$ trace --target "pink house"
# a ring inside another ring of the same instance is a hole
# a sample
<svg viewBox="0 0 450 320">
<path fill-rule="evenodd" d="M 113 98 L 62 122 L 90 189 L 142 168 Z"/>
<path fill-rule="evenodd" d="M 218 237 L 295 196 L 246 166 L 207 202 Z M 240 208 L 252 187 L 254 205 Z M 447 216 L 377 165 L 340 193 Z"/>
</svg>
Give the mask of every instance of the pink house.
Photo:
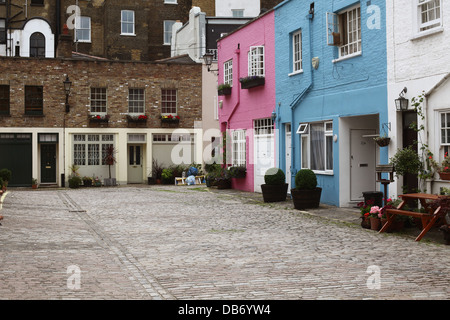
<svg viewBox="0 0 450 320">
<path fill-rule="evenodd" d="M 227 133 L 227 141 L 226 156 L 228 165 L 246 167 L 246 178 L 233 178 L 232 188 L 254 192 L 261 192 L 260 185 L 264 183 L 264 175 L 267 169 L 275 166 L 275 129 L 272 113 L 276 111 L 275 92 L 274 10 L 269 10 L 231 33 L 221 38 L 218 42 L 219 121 L 221 126 L 221 131 Z M 231 86 L 231 92 L 221 92 L 221 87 L 225 84 Z"/>
</svg>

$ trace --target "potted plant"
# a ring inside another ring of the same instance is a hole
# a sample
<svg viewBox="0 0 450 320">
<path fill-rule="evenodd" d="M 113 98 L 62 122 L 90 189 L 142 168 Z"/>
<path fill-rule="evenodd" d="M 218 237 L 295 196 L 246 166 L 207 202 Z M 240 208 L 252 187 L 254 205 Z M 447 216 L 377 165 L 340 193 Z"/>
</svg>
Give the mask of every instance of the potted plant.
<svg viewBox="0 0 450 320">
<path fill-rule="evenodd" d="M 93 181 L 91 177 L 85 176 L 82 178 L 83 184 L 86 187 L 91 187 L 92 185 L 92 181 Z"/>
<path fill-rule="evenodd" d="M 394 172 L 395 170 L 397 176 L 403 176 L 409 173 L 412 174 L 418 174 L 422 167 L 422 163 L 418 154 L 410 145 L 409 147 L 397 150 L 396 154 L 390 160 L 394 167 Z"/>
<path fill-rule="evenodd" d="M 315 208 L 319 207 L 322 188 L 317 187 L 317 178 L 315 174 L 312 170 L 308 169 L 303 169 L 298 171 L 295 177 L 295 184 L 296 188 L 291 189 L 291 193 L 294 204 L 295 209 L 300 210 L 310 208 Z"/>
<path fill-rule="evenodd" d="M 32 189 L 37 189 L 38 185 L 38 183 L 37 179 L 33 178 L 32 179 Z"/>
<path fill-rule="evenodd" d="M 370 216 L 369 214 L 370 220 L 371 231 L 372 230 L 379 231 L 381 226 L 381 219 L 382 215 L 381 208 L 378 207 L 380 206 L 372 206 L 370 210 Z"/>
<path fill-rule="evenodd" d="M 163 167 L 159 164 L 157 160 L 153 159 L 152 164 L 152 177 L 154 177 L 156 181 L 157 184 L 161 184 L 162 175 Z"/>
<path fill-rule="evenodd" d="M 444 159 L 441 164 L 438 168 L 438 173 L 440 177 L 441 180 L 450 180 L 450 160 L 448 156 L 448 155 L 447 151 L 444 156 Z"/>
<path fill-rule="evenodd" d="M 366 229 L 370 229 L 371 226 L 370 221 L 370 212 L 371 208 L 374 204 L 374 200 L 372 199 L 370 199 L 365 202 L 361 202 L 356 205 L 360 208 L 361 217 L 362 221 L 361 222 L 361 226 Z"/>
<path fill-rule="evenodd" d="M 215 162 L 211 164 L 205 164 L 205 171 L 207 172 L 206 177 L 206 186 L 209 187 L 214 186 L 215 184 L 215 180 L 217 176 L 217 173 L 220 169 L 221 168 L 219 164 L 216 164 Z"/>
<path fill-rule="evenodd" d="M 230 189 L 231 187 L 231 176 L 229 170 L 226 168 L 222 168 L 222 167 L 216 171 L 215 184 L 216 185 L 218 189 Z"/>
<path fill-rule="evenodd" d="M 221 83 L 218 87 L 218 94 L 219 96 L 224 95 L 230 95 L 231 93 L 232 88 L 230 84 L 226 83 L 222 84 Z"/>
<path fill-rule="evenodd" d="M 169 184 L 173 183 L 173 173 L 172 169 L 168 168 L 162 170 L 161 179 L 162 177 L 162 183 L 165 184 Z"/>
<path fill-rule="evenodd" d="M 381 147 L 385 147 L 389 145 L 391 139 L 384 133 L 384 134 L 378 137 L 373 138 L 374 141 Z"/>
<path fill-rule="evenodd" d="M 233 167 L 229 167 L 230 176 L 233 178 L 245 178 L 246 176 L 246 167 L 244 166 L 231 166 Z"/>
<path fill-rule="evenodd" d="M 146 122 L 148 120 L 148 116 L 144 114 L 138 115 L 129 115 L 128 113 L 127 117 L 127 121 L 130 122 Z"/>
<path fill-rule="evenodd" d="M 116 152 L 115 147 L 111 144 L 106 147 L 106 155 L 104 159 L 104 164 L 108 165 L 109 173 L 109 178 L 105 178 L 103 183 L 107 186 L 115 186 L 116 184 L 116 178 L 112 178 L 111 175 L 111 166 L 115 164 L 116 160 L 115 156 Z"/>
<path fill-rule="evenodd" d="M 254 87 L 261 86 L 265 84 L 265 77 L 261 76 L 247 76 L 249 77 L 240 78 L 241 88 L 244 89 L 249 89 Z"/>
<path fill-rule="evenodd" d="M 82 182 L 82 179 L 77 175 L 72 175 L 69 179 L 69 187 L 72 188 L 79 188 Z"/>
<path fill-rule="evenodd" d="M 264 178 L 265 184 L 262 184 L 261 186 L 264 202 L 280 202 L 286 200 L 288 188 L 289 184 L 284 180 L 286 179 L 285 174 L 280 168 L 271 168 L 266 171 Z"/>
<path fill-rule="evenodd" d="M 2 178 L 3 182 L 2 189 L 4 192 L 7 188 L 8 184 L 11 179 L 12 171 L 8 169 L 4 168 L 0 170 L 0 178 Z"/>
<path fill-rule="evenodd" d="M 164 123 L 179 123 L 180 119 L 180 116 L 176 115 L 175 116 L 170 114 L 168 115 L 161 115 L 161 122 Z"/>
<path fill-rule="evenodd" d="M 88 117 L 90 122 L 100 123 L 101 122 L 109 122 L 110 117 L 111 116 L 106 114 L 104 115 L 94 114 L 90 114 Z"/>
</svg>

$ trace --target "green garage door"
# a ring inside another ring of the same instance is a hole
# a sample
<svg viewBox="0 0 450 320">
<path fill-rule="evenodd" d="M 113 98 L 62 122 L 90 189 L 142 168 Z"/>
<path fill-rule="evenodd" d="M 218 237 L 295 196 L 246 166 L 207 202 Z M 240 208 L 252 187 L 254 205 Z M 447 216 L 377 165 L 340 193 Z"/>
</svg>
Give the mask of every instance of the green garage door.
<svg viewBox="0 0 450 320">
<path fill-rule="evenodd" d="M 14 134 L 12 133 L 0 133 L 0 168 L 6 168 L 12 171 L 11 180 L 8 185 L 13 187 L 26 186 L 31 186 L 32 172 L 32 135 L 27 133 Z"/>
</svg>

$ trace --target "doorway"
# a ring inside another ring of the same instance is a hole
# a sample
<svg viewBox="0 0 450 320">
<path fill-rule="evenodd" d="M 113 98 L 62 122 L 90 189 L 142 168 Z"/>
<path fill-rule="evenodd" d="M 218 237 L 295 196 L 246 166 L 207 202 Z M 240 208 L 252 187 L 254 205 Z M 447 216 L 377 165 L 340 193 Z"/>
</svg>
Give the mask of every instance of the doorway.
<svg viewBox="0 0 450 320">
<path fill-rule="evenodd" d="M 40 144 L 41 154 L 41 183 L 56 183 L 56 144 Z"/>
<path fill-rule="evenodd" d="M 411 124 L 417 124 L 417 112 L 414 111 L 410 112 L 404 112 L 402 117 L 403 131 L 403 138 L 402 142 L 403 144 L 403 148 L 411 147 L 417 154 L 418 150 L 417 141 L 418 139 L 417 132 L 411 128 Z M 412 193 L 417 192 L 418 188 L 418 174 L 412 174 L 408 173 L 403 176 L 403 193 Z"/>
<path fill-rule="evenodd" d="M 128 183 L 132 184 L 133 183 L 143 183 L 143 145 L 128 145 Z"/>
</svg>

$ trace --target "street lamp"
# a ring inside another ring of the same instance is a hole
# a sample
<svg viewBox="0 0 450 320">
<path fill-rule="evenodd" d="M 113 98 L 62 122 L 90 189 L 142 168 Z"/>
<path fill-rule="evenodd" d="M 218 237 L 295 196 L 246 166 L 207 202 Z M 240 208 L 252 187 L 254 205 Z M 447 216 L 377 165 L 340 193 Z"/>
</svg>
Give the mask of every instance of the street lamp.
<svg viewBox="0 0 450 320">
<path fill-rule="evenodd" d="M 210 69 L 214 58 L 214 54 L 210 53 L 205 53 L 203 56 L 203 57 L 205 64 L 208 68 L 208 72 L 212 72 L 217 71 L 219 70 L 212 70 Z"/>
<path fill-rule="evenodd" d="M 66 109 L 66 113 L 68 113 L 70 109 L 69 102 L 68 104 L 68 99 L 70 92 L 72 82 L 70 81 L 68 76 L 67 75 L 65 81 L 63 81 L 65 93 L 66 95 L 66 101 L 65 105 Z"/>
<path fill-rule="evenodd" d="M 395 102 L 397 111 L 405 111 L 408 109 L 409 101 L 409 100 L 404 97 L 404 94 L 407 93 L 407 89 L 406 87 L 400 92 L 399 97 L 400 98 L 395 99 Z"/>
</svg>

